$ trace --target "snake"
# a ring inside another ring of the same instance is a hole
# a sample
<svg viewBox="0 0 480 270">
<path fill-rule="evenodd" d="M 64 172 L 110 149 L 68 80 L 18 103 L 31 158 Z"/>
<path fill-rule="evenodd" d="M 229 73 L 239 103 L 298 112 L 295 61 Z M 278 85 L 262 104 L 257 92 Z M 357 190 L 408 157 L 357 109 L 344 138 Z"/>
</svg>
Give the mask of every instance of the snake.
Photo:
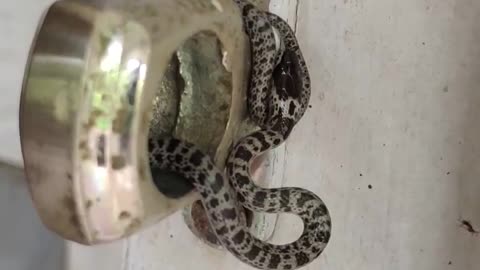
<svg viewBox="0 0 480 270">
<path fill-rule="evenodd" d="M 331 218 L 325 203 L 316 195 L 308 190 L 295 187 L 287 187 L 268 189 L 257 186 L 252 180 L 250 173 L 250 165 L 255 158 L 281 145 L 289 136 L 293 128 L 305 113 L 309 102 L 311 87 L 309 72 L 295 35 L 288 23 L 276 15 L 267 11 L 262 11 L 246 0 L 234 0 L 241 12 L 245 31 L 250 40 L 251 56 L 250 77 L 247 94 L 247 109 L 249 118 L 260 128 L 245 136 L 233 145 L 226 162 L 225 170 L 220 170 L 215 164 L 212 158 L 190 142 L 172 137 L 148 138 L 149 160 L 151 168 L 159 168 L 177 173 L 192 183 L 199 194 L 210 224 L 222 246 L 241 261 L 255 268 L 287 270 L 300 268 L 310 263 L 320 255 L 328 244 L 331 234 Z M 246 224 L 244 208 L 257 212 L 276 213 L 291 213 L 301 217 L 304 226 L 302 234 L 296 241 L 286 244 L 278 245 L 259 240 L 249 230 Z M 283 45 L 278 47 L 275 37 L 277 32 Z"/>
</svg>

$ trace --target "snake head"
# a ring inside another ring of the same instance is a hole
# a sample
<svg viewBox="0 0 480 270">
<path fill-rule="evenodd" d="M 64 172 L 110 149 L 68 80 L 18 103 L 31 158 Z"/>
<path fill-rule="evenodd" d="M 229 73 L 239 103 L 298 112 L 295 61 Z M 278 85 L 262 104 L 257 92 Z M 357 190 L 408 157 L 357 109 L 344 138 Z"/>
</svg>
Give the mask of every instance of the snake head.
<svg viewBox="0 0 480 270">
<path fill-rule="evenodd" d="M 285 51 L 280 62 L 275 69 L 273 75 L 273 80 L 278 93 L 282 100 L 285 100 L 289 98 L 297 99 L 300 96 L 302 87 L 297 83 L 301 81 L 298 75 L 298 60 L 297 56 L 293 51 L 289 50 L 285 50 Z"/>
</svg>

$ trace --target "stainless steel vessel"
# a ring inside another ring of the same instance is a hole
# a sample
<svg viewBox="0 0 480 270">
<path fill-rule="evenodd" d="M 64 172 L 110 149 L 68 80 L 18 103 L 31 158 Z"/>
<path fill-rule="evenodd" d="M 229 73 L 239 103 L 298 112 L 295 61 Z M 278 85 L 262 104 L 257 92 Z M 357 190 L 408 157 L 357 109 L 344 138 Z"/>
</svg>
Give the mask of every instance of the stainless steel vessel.
<svg viewBox="0 0 480 270">
<path fill-rule="evenodd" d="M 239 12 L 232 0 L 197 1 L 193 0 L 63 0 L 55 3 L 46 11 L 34 40 L 27 68 L 21 100 L 20 118 L 21 140 L 26 173 L 32 197 L 42 221 L 48 228 L 69 240 L 88 245 L 116 240 L 125 237 L 191 203 L 196 197 L 186 188 L 182 194 L 173 194 L 158 188 L 158 181 L 182 181 L 168 174 L 153 182 L 147 159 L 146 137 L 151 133 L 170 133 L 196 143 L 215 158 L 218 166 L 223 166 L 228 148 L 234 139 L 245 115 L 245 81 L 248 53 Z M 176 89 L 180 83 L 183 90 Z"/>
</svg>

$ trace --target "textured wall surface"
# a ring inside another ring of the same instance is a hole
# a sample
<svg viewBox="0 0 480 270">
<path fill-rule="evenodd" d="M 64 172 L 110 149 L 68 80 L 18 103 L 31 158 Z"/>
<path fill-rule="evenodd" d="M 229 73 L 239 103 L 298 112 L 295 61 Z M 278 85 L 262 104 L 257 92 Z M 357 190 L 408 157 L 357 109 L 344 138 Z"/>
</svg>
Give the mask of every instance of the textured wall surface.
<svg viewBox="0 0 480 270">
<path fill-rule="evenodd" d="M 469 0 L 427 1 L 409 0 L 359 1 L 277 0 L 270 3 L 272 10 L 286 18 L 295 27 L 313 79 L 312 107 L 294 131 L 287 145 L 285 180 L 287 184 L 308 188 L 320 195 L 328 204 L 333 220 L 333 235 L 326 252 L 306 269 L 372 270 L 435 269 L 475 270 L 480 263 L 480 237 L 470 233 L 460 226 L 460 220 L 468 220 L 475 228 L 480 229 L 480 127 L 478 117 L 480 110 L 480 2 Z M 161 269 L 249 269 L 227 253 L 209 248 L 193 236 L 184 224 L 181 215 L 177 213 L 148 230 L 124 241 L 91 249 L 69 244 L 66 251 L 67 270 L 102 269 L 154 270 Z M 19 0 L 0 4 L 0 34 L 8 39 L 0 44 L 0 68 L 2 76 L 0 107 L 1 116 L 0 137 L 4 144 L 0 152 L 0 157 L 20 164 L 17 124 L 18 96 L 28 47 L 40 14 L 51 0 Z M 302 227 L 299 221 L 289 216 L 281 216 L 273 242 L 280 243 L 295 239 Z M 5 215 L 20 215 L 24 202 L 15 205 L 16 200 L 27 200 L 26 195 L 15 197 L 4 194 L 1 188 L 2 209 L 0 227 L 4 228 Z M 18 249 L 7 258 L 24 251 L 32 258 L 43 258 L 42 249 L 35 249 L 19 240 Z M 29 233 L 38 232 L 37 246 L 43 247 L 47 245 L 42 230 L 16 227 Z M 1 232 L 0 250 L 10 250 L 13 240 L 2 241 L 9 233 Z M 8 270 L 38 269 L 26 264 Z M 0 255 L 0 270 L 10 262 Z M 31 226 L 41 226 L 36 222 L 27 222 Z"/>
</svg>

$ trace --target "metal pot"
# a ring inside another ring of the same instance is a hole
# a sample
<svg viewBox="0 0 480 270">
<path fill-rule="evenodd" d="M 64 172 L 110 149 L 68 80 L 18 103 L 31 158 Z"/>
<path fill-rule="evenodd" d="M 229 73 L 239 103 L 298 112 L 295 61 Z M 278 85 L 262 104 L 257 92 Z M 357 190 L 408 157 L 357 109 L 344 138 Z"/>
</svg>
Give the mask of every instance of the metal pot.
<svg viewBox="0 0 480 270">
<path fill-rule="evenodd" d="M 45 13 L 34 41 L 29 59 L 21 98 L 20 119 L 21 142 L 26 173 L 32 198 L 42 221 L 50 229 L 66 239 L 89 245 L 117 240 L 133 233 L 192 203 L 196 196 L 186 185 L 171 189 L 171 183 L 182 183 L 182 179 L 167 173 L 160 174 L 159 179 L 153 179 L 147 159 L 147 137 L 169 133 L 195 143 L 214 157 L 218 166 L 223 167 L 230 146 L 245 115 L 245 92 L 247 48 L 239 11 L 231 0 L 198 1 L 194 0 L 64 0 L 53 4 Z M 184 90 L 177 90 L 180 83 Z"/>
</svg>

